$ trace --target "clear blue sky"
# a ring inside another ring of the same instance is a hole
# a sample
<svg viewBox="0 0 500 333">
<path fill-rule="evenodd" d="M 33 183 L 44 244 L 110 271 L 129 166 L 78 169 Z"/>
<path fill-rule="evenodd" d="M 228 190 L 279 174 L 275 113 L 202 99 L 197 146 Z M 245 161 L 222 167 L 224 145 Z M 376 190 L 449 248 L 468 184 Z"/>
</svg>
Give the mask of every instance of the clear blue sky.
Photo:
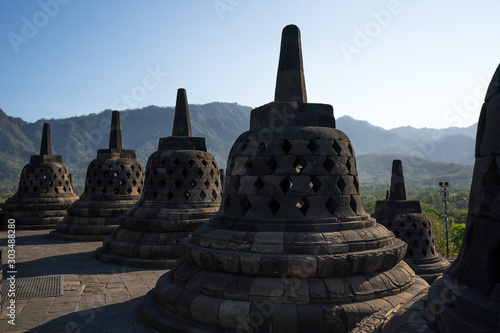
<svg viewBox="0 0 500 333">
<path fill-rule="evenodd" d="M 476 122 L 487 85 L 500 60 L 500 45 L 498 41 L 500 2 L 492 0 L 448 0 L 316 1 L 276 0 L 201 0 L 197 1 L 133 0 L 108 1 L 86 0 L 43 0 L 39 1 L 2 1 L 0 5 L 0 107 L 9 115 L 32 121 L 42 118 L 60 118 L 100 112 L 111 108 L 120 110 L 151 105 L 174 106 L 177 87 L 186 87 L 190 104 L 202 104 L 215 101 L 230 102 L 256 107 L 273 100 L 281 31 L 286 24 L 294 23 L 301 29 L 303 53 L 308 101 L 333 105 L 336 117 L 347 115 L 387 128 L 405 126 L 442 128 L 452 126 L 464 127 Z"/>
</svg>

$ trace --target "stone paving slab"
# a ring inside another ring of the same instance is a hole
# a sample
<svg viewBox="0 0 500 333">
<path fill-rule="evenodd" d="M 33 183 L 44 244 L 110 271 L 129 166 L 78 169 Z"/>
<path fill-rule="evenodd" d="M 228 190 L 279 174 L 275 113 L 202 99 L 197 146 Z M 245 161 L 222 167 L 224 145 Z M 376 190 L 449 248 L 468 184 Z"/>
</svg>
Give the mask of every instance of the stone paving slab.
<svg viewBox="0 0 500 333">
<path fill-rule="evenodd" d="M 101 246 L 103 242 L 71 242 L 52 239 L 48 236 L 50 230 L 16 230 L 16 278 L 50 275 L 64 275 L 64 295 L 55 297 L 47 297 L 16 300 L 16 326 L 8 324 L 8 295 L 2 295 L 3 303 L 0 319 L 0 333 L 31 332 L 37 333 L 48 332 L 52 333 L 65 332 L 85 333 L 90 332 L 111 332 L 130 333 L 155 332 L 141 321 L 139 309 L 144 295 L 155 286 L 156 280 L 168 270 L 141 269 L 103 263 L 92 258 L 94 250 Z M 0 231 L 0 244 L 2 248 L 4 279 L 7 271 L 7 231 Z"/>
</svg>

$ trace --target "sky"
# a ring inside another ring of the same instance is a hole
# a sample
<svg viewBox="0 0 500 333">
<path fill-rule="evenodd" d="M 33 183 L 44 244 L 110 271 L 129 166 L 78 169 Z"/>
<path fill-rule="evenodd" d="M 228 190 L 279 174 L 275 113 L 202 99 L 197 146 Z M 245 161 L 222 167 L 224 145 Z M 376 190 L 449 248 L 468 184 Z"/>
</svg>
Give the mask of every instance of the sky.
<svg viewBox="0 0 500 333">
<path fill-rule="evenodd" d="M 106 109 L 125 110 L 153 105 L 174 106 L 177 88 L 186 88 L 189 104 L 203 104 L 217 101 L 257 107 L 273 100 L 282 28 L 295 23 L 301 30 L 303 58 L 308 102 L 332 104 L 336 118 L 347 115 L 387 129 L 404 126 L 440 128 L 469 126 L 477 121 L 488 83 L 500 61 L 500 45 L 498 41 L 500 2 L 492 0 L 363 0 L 317 0 L 313 1 L 283 0 L 188 0 L 180 1 L 158 0 L 139 1 L 57 0 L 9 1 L 0 2 L 0 107 L 6 114 L 32 122 L 42 118 L 63 118 L 100 112 Z"/>
</svg>

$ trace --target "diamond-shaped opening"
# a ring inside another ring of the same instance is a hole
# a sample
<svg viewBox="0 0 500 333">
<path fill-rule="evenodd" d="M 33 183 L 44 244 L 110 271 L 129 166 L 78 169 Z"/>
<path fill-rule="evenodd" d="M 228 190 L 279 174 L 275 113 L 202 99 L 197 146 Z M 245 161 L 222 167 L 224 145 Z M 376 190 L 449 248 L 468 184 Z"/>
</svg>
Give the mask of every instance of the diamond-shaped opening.
<svg viewBox="0 0 500 333">
<path fill-rule="evenodd" d="M 195 160 L 194 162 L 191 158 L 188 163 L 191 168 L 195 163 Z"/>
<path fill-rule="evenodd" d="M 59 189 L 56 187 L 55 186 L 54 191 L 57 193 L 59 193 Z M 93 189 L 94 191 L 92 192 L 95 192 L 95 189 Z"/>
<path fill-rule="evenodd" d="M 406 234 L 407 237 L 410 238 L 411 238 L 411 231 L 407 231 Z"/>
<path fill-rule="evenodd" d="M 48 171 L 51 173 L 55 172 L 54 171 L 52 168 Z"/>
<path fill-rule="evenodd" d="M 279 203 L 275 198 L 271 198 L 269 202 L 268 201 L 268 206 L 273 216 L 276 215 L 276 214 L 281 207 Z"/>
<path fill-rule="evenodd" d="M 213 170 L 210 171 L 210 176 L 213 178 L 215 174 Z"/>
<path fill-rule="evenodd" d="M 227 210 L 229 209 L 231 203 L 229 197 L 230 196 L 228 196 L 225 201 L 224 204 L 224 209 Z"/>
<path fill-rule="evenodd" d="M 358 205 L 356 201 L 353 196 L 351 196 L 350 205 L 351 208 L 354 213 L 357 213 L 357 207 Z"/>
<path fill-rule="evenodd" d="M 398 237 L 400 233 L 399 234 L 399 229 L 398 231 L 397 229 L 393 231 L 394 235 L 397 237 Z"/>
<path fill-rule="evenodd" d="M 298 158 L 294 161 L 293 166 L 293 167 L 296 173 L 301 173 L 305 167 L 306 166 L 306 162 L 300 158 Z"/>
<path fill-rule="evenodd" d="M 40 181 L 39 184 L 41 186 L 45 183 L 42 181 Z"/>
<path fill-rule="evenodd" d="M 156 168 L 153 173 L 156 178 L 158 176 L 158 172 Z"/>
<path fill-rule="evenodd" d="M 248 171 L 252 169 L 253 167 L 253 162 L 251 160 L 247 160 L 244 164 L 245 169 Z"/>
<path fill-rule="evenodd" d="M 102 194 L 104 194 L 108 191 L 107 190 L 104 186 L 101 191 Z M 65 191 L 66 191 L 64 186 L 63 189 Z"/>
<path fill-rule="evenodd" d="M 266 163 L 267 165 L 271 170 L 273 172 L 275 171 L 277 167 L 277 163 L 275 157 L 273 156 L 271 157 L 270 157 L 268 161 Z"/>
<path fill-rule="evenodd" d="M 260 178 L 259 176 L 254 183 L 253 184 L 253 185 L 257 192 L 261 190 L 264 186 L 264 184 Z"/>
<path fill-rule="evenodd" d="M 113 170 L 113 166 L 111 165 L 108 166 L 109 170 Z"/>
<path fill-rule="evenodd" d="M 312 176 L 309 185 L 312 190 L 317 193 L 320 189 L 322 185 L 318 178 L 316 176 Z"/>
<path fill-rule="evenodd" d="M 134 170 L 135 169 L 134 165 L 131 165 L 131 170 Z"/>
<path fill-rule="evenodd" d="M 169 199 L 167 200 L 171 200 L 174 196 L 174 195 L 171 191 L 167 191 L 169 192 L 166 194 L 166 197 Z"/>
<path fill-rule="evenodd" d="M 197 186 L 197 182 L 193 179 L 190 183 L 191 187 L 193 187 L 193 188 Z"/>
<path fill-rule="evenodd" d="M 142 167 L 140 166 L 138 166 L 139 171 L 142 171 Z"/>
<path fill-rule="evenodd" d="M 114 189 L 114 193 L 116 196 L 119 192 L 119 189 L 117 188 Z"/>
<path fill-rule="evenodd" d="M 307 216 L 306 215 L 310 206 L 308 202 L 306 197 L 302 197 L 296 204 L 296 206 L 302 214 L 303 216 Z"/>
<path fill-rule="evenodd" d="M 58 170 L 59 173 L 62 173 L 62 169 L 60 167 Z M 99 169 L 102 167 L 102 164 L 100 164 Z"/>
<path fill-rule="evenodd" d="M 169 177 L 172 177 L 170 176 L 174 173 L 172 169 L 171 168 L 167 168 L 166 172 Z"/>
<path fill-rule="evenodd" d="M 97 172 L 95 170 L 93 173 L 94 178 L 95 177 L 97 176 Z"/>
<path fill-rule="evenodd" d="M 40 169 L 40 173 L 43 173 L 44 171 L 44 169 Z"/>
<path fill-rule="evenodd" d="M 202 169 L 200 167 L 197 172 L 198 176 L 201 177 L 202 177 L 204 173 Z"/>
<path fill-rule="evenodd" d="M 415 253 L 414 253 L 413 249 L 408 249 L 407 254 L 409 257 L 413 257 Z"/>
<path fill-rule="evenodd" d="M 416 229 L 417 228 L 417 224 L 414 222 L 413 221 L 411 225 L 412 227 L 412 228 Z"/>
<path fill-rule="evenodd" d="M 316 140 L 312 139 L 314 140 L 312 140 L 308 143 L 307 148 L 314 154 L 320 146 L 317 144 Z"/>
<path fill-rule="evenodd" d="M 139 177 L 140 175 L 139 171 L 137 171 L 135 175 L 137 176 L 135 177 Z"/>
<path fill-rule="evenodd" d="M 212 191 L 212 196 L 214 200 L 217 200 L 218 196 L 218 192 L 215 190 Z"/>
<path fill-rule="evenodd" d="M 422 225 L 426 230 L 427 228 L 427 224 L 424 220 L 422 223 Z"/>
<path fill-rule="evenodd" d="M 418 246 L 418 241 L 416 238 L 413 242 L 414 246 Z"/>
<path fill-rule="evenodd" d="M 428 247 L 430 243 L 428 239 L 426 239 L 425 242 Z"/>
<path fill-rule="evenodd" d="M 207 196 L 205 192 L 202 190 L 199 195 L 202 200 L 205 200 L 206 196 Z"/>
<path fill-rule="evenodd" d="M 125 168 L 125 167 L 122 163 L 120 166 L 121 171 L 122 170 L 126 169 Z"/>
<path fill-rule="evenodd" d="M 245 216 L 251 207 L 251 203 L 246 196 L 240 201 L 240 207 L 243 214 Z"/>
<path fill-rule="evenodd" d="M 174 164 L 177 166 L 181 163 L 177 157 L 174 161 Z"/>
<path fill-rule="evenodd" d="M 166 183 L 164 179 L 161 179 L 159 183 L 159 184 L 161 188 L 165 187 Z M 134 181 L 135 183 L 135 180 Z"/>
<path fill-rule="evenodd" d="M 30 182 L 30 185 L 33 185 L 34 183 L 32 179 Z"/>
<path fill-rule="evenodd" d="M 421 239 L 424 235 L 424 231 L 423 230 L 419 230 L 418 235 Z"/>
<path fill-rule="evenodd" d="M 351 156 L 354 156 L 354 153 L 353 148 L 351 143 L 349 143 L 348 146 L 349 151 Z"/>
<path fill-rule="evenodd" d="M 288 154 L 288 153 L 292 147 L 292 145 L 288 140 L 284 140 L 284 141 L 281 145 L 281 147 L 286 154 Z"/>
<path fill-rule="evenodd" d="M 335 215 L 337 207 L 337 203 L 330 197 L 329 197 L 325 204 L 326 209 L 331 213 L 329 214 Z"/>
<path fill-rule="evenodd" d="M 49 185 L 53 185 L 53 183 L 50 179 L 48 183 Z"/>
<path fill-rule="evenodd" d="M 39 175 L 37 173 L 35 176 L 35 179 L 38 179 L 39 177 Z"/>
<path fill-rule="evenodd" d="M 156 199 L 158 196 L 158 194 L 156 190 L 154 192 L 153 190 L 152 197 L 154 199 Z"/>
<path fill-rule="evenodd" d="M 236 193 L 238 191 L 241 186 L 240 177 L 237 177 L 237 178 L 234 185 Z"/>
<path fill-rule="evenodd" d="M 189 198 L 191 197 L 191 194 L 187 191 L 186 190 L 183 194 L 183 198 L 184 197 L 186 201 L 190 199 Z"/>
<path fill-rule="evenodd" d="M 210 183 L 207 179 L 204 184 L 207 189 L 210 187 Z"/>
<path fill-rule="evenodd" d="M 130 178 L 131 174 L 132 173 L 128 172 L 126 174 L 127 178 Z"/>
<path fill-rule="evenodd" d="M 216 166 L 215 161 L 212 161 L 212 166 L 217 169 L 217 164 Z"/>
<path fill-rule="evenodd" d="M 132 183 L 135 187 L 137 185 L 137 181 L 134 179 L 132 182 Z M 162 179 L 162 181 L 163 181 L 163 180 Z"/>
<path fill-rule="evenodd" d="M 434 255 L 436 254 L 434 248 L 431 247 L 430 250 L 433 256 Z"/>
<path fill-rule="evenodd" d="M 203 159 L 202 162 L 202 163 L 205 168 L 208 164 L 207 161 Z"/>
<path fill-rule="evenodd" d="M 161 165 L 164 166 L 165 166 L 167 162 L 165 161 L 167 160 L 162 159 L 160 162 Z"/>
<path fill-rule="evenodd" d="M 353 184 L 357 193 L 359 194 L 359 183 L 356 177 L 354 177 L 353 180 Z"/>
<path fill-rule="evenodd" d="M 178 179 L 177 179 L 174 184 L 175 184 L 176 187 L 179 188 L 182 186 L 182 182 Z"/>
<path fill-rule="evenodd" d="M 67 192 L 68 189 L 64 186 L 63 187 L 63 191 L 66 192 Z"/>
<path fill-rule="evenodd" d="M 351 168 L 352 166 L 350 160 L 349 162 L 349 158 L 346 163 L 346 166 L 349 174 L 350 173 L 351 175 L 352 171 L 351 173 Z"/>
<path fill-rule="evenodd" d="M 113 185 L 113 181 L 111 180 L 108 181 L 109 186 Z"/>
<path fill-rule="evenodd" d="M 187 169 L 184 168 L 181 173 L 183 176 L 183 177 L 187 177 L 188 173 Z"/>
<path fill-rule="evenodd" d="M 95 193 L 96 192 L 96 188 L 94 187 L 92 187 L 91 190 L 92 193 Z M 57 186 L 55 189 L 57 193 L 58 191 Z"/>
<path fill-rule="evenodd" d="M 332 173 L 335 167 L 335 164 L 331 159 L 327 157 L 324 163 L 323 162 L 323 166 L 328 173 Z"/>
<path fill-rule="evenodd" d="M 338 155 L 340 156 L 342 151 L 342 147 L 340 145 L 337 141 L 334 141 L 331 147 L 332 147 L 332 148 L 337 154 Z"/>
<path fill-rule="evenodd" d="M 257 147 L 257 149 L 260 153 L 261 152 L 265 149 L 266 149 L 266 145 L 265 142 L 260 142 Z"/>
<path fill-rule="evenodd" d="M 214 182 L 216 187 L 219 187 L 219 180 L 217 179 L 216 178 L 215 182 Z"/>
<path fill-rule="evenodd" d="M 341 176 L 340 176 L 336 184 L 336 185 L 340 191 L 342 193 L 343 193 L 346 187 L 346 183 Z"/>
<path fill-rule="evenodd" d="M 293 182 L 287 177 L 285 177 L 280 183 L 280 187 L 284 193 L 285 194 L 287 194 L 289 190 L 293 187 Z"/>
</svg>

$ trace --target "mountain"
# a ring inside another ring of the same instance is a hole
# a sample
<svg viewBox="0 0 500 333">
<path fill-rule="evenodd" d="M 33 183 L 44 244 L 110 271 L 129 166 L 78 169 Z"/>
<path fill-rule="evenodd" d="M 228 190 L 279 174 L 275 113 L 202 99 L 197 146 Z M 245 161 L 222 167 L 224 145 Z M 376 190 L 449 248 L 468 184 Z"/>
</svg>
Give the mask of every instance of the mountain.
<svg viewBox="0 0 500 333">
<path fill-rule="evenodd" d="M 472 173 L 474 145 L 475 125 L 468 128 L 452 128 L 440 130 L 405 127 L 388 130 L 345 116 L 337 119 L 337 128 L 345 132 L 352 140 L 358 160 L 358 168 L 361 180 L 367 184 L 385 184 L 389 182 L 392 158 L 402 158 L 409 183 L 415 186 L 434 186 L 435 179 L 450 177 L 467 187 Z M 87 165 L 96 157 L 97 149 L 107 148 L 111 115 L 111 110 L 106 110 L 100 113 L 62 119 L 42 119 L 30 124 L 19 118 L 10 117 L 0 110 L 0 194 L 10 193 L 16 190 L 19 175 L 22 168 L 29 160 L 29 156 L 38 153 L 43 122 L 51 123 L 52 142 L 54 154 L 62 155 L 72 174 L 76 192 L 82 192 Z M 249 129 L 249 117 L 251 108 L 233 103 L 214 102 L 202 105 L 189 105 L 193 135 L 206 137 L 208 151 L 213 154 L 221 168 L 225 168 L 228 153 L 233 143 L 239 135 Z M 158 138 L 171 135 L 174 107 L 149 106 L 141 109 L 126 110 L 121 112 L 121 117 L 124 136 L 124 145 L 126 149 L 135 149 L 139 160 L 145 165 L 150 154 L 157 149 Z"/>
</svg>

